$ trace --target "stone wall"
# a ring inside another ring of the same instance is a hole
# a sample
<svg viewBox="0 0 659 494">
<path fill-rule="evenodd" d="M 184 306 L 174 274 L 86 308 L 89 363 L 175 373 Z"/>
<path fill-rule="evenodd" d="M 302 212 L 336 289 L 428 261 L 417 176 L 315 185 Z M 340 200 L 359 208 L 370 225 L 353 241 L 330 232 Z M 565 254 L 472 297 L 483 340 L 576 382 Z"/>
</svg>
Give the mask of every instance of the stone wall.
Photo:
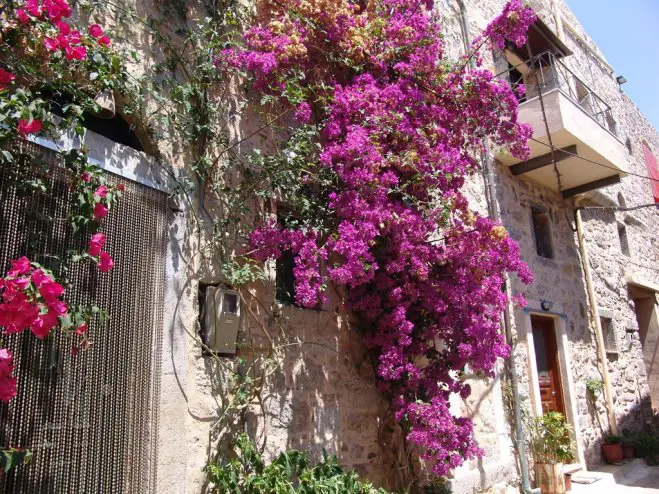
<svg viewBox="0 0 659 494">
<path fill-rule="evenodd" d="M 289 344 L 263 395 L 263 400 L 245 409 L 244 426 L 270 458 L 286 448 L 306 448 L 318 459 L 323 449 L 338 455 L 341 463 L 383 486 L 395 488 L 410 480 L 403 468 L 400 432 L 389 415 L 387 403 L 376 389 L 373 365 L 335 295 L 320 311 L 275 305 L 271 280 L 253 289 L 264 304 L 247 303 L 243 312 L 240 357 L 248 364 L 268 351 L 263 330 L 276 337 L 283 330 Z M 496 200 L 505 224 L 537 278 L 530 287 L 511 280 L 514 293 L 525 295 L 530 307 L 515 309 L 511 323 L 515 340 L 515 362 L 526 409 L 533 410 L 532 363 L 527 342 L 529 310 L 539 310 L 541 300 L 553 302 L 551 313 L 564 333 L 566 345 L 563 363 L 569 376 L 565 384 L 571 388 L 569 409 L 578 432 L 580 455 L 590 464 L 599 462 L 599 442 L 606 429 L 607 417 L 603 398 L 589 399 L 584 381 L 599 377 L 596 348 L 574 227 L 574 204 L 534 183 L 511 175 L 505 167 L 496 165 Z M 194 220 L 200 212 L 200 198 L 193 194 L 190 201 L 173 204 L 169 224 L 170 241 L 167 260 L 164 339 L 160 385 L 157 473 L 157 493 L 201 492 L 204 484 L 203 466 L 215 450 L 219 432 L 215 424 L 228 399 L 227 382 L 232 372 L 241 370 L 235 358 L 216 360 L 204 355 L 198 341 L 198 291 L 201 283 L 216 283 L 222 279 L 213 263 L 202 263 L 196 253 L 207 239 Z M 655 209 L 630 212 L 585 211 L 584 222 L 601 316 L 610 317 L 620 346 L 618 356 L 609 361 L 618 418 L 622 426 L 639 428 L 649 416 L 647 405 L 648 390 L 638 332 L 630 340 L 625 329 L 637 327 L 633 302 L 627 290 L 630 277 L 659 285 L 657 232 L 659 223 Z M 457 399 L 452 408 L 475 418 L 476 436 L 486 453 L 482 460 L 471 462 L 455 472 L 455 492 L 471 492 L 503 481 L 514 484 L 517 474 L 511 431 L 511 412 L 504 408 L 500 379 L 488 381 L 472 377 L 473 394 L 465 403 Z M 561 15 L 578 35 L 565 28 L 559 33 L 574 53 L 567 62 L 614 110 L 623 142 L 630 138 L 629 171 L 647 176 L 640 143 L 645 140 L 656 153 L 659 149 L 658 134 L 619 87 L 606 65 L 585 46 L 599 53 L 563 1 L 557 1 Z M 653 202 L 648 180 L 628 175 L 621 184 L 588 196 L 588 205 L 635 205 Z M 550 212 L 554 259 L 539 257 L 536 252 L 530 209 L 533 204 L 542 205 Z M 442 0 L 436 4 L 445 19 L 447 52 L 454 57 L 465 51 L 457 1 Z M 147 31 L 132 25 L 122 44 L 140 52 L 142 61 L 131 68 L 135 76 L 161 59 Z M 465 0 L 470 34 L 477 34 L 503 7 L 505 0 Z M 141 14 L 158 19 L 169 27 L 172 20 L 155 0 L 124 0 Z M 185 154 L 169 141 L 155 137 L 147 148 L 160 150 L 174 166 L 185 163 Z M 474 208 L 486 212 L 483 181 L 477 176 L 467 187 Z M 549 0 L 534 0 L 532 6 L 552 29 L 558 30 Z M 231 126 L 232 139 L 239 139 L 259 124 L 254 119 Z M 621 255 L 617 223 L 626 225 L 631 255 Z M 191 23 L 196 15 L 194 3 L 186 2 Z"/>
</svg>

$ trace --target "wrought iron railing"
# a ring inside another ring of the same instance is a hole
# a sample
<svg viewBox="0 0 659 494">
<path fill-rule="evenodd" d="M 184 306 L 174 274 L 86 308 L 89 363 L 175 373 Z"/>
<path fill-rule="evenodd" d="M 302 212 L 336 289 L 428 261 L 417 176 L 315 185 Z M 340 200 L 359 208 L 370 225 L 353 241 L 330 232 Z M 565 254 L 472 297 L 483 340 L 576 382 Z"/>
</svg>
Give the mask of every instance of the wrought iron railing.
<svg viewBox="0 0 659 494">
<path fill-rule="evenodd" d="M 513 88 L 523 85 L 525 89 L 524 94 L 519 96 L 521 103 L 539 97 L 540 92 L 544 94 L 554 89 L 558 89 L 578 105 L 596 121 L 599 125 L 612 134 L 618 136 L 617 126 L 611 107 L 607 104 L 561 61 L 550 52 L 545 52 L 519 64 L 500 75 L 507 76 Z"/>
</svg>

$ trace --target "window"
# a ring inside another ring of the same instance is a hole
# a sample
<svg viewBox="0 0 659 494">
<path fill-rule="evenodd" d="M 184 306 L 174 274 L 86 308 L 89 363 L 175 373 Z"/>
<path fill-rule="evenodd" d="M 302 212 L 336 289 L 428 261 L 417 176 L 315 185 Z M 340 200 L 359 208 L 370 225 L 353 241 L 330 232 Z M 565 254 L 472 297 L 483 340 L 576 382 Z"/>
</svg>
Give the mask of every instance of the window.
<svg viewBox="0 0 659 494">
<path fill-rule="evenodd" d="M 284 304 L 295 305 L 295 279 L 293 271 L 295 265 L 293 252 L 289 250 L 283 252 L 276 262 L 276 288 L 275 297 L 276 301 Z"/>
<path fill-rule="evenodd" d="M 618 352 L 617 341 L 616 339 L 614 326 L 611 318 L 604 317 L 600 317 L 600 321 L 602 330 L 602 336 L 606 353 L 617 354 Z"/>
<path fill-rule="evenodd" d="M 630 252 L 628 239 L 626 230 L 626 226 L 622 223 L 618 223 L 617 226 L 618 233 L 620 244 L 621 252 L 626 256 L 630 256 Z"/>
<path fill-rule="evenodd" d="M 295 305 L 295 278 L 293 270 L 295 266 L 294 253 L 290 250 L 285 250 L 282 254 L 276 261 L 275 296 L 275 300 L 280 303 L 290 305 Z M 277 204 L 277 221 L 283 228 L 296 226 L 297 221 L 294 213 L 290 208 L 283 204 Z"/>
<path fill-rule="evenodd" d="M 547 258 L 553 258 L 553 251 L 551 237 L 550 220 L 548 212 L 543 208 L 536 206 L 532 206 L 531 210 L 537 255 Z"/>
</svg>

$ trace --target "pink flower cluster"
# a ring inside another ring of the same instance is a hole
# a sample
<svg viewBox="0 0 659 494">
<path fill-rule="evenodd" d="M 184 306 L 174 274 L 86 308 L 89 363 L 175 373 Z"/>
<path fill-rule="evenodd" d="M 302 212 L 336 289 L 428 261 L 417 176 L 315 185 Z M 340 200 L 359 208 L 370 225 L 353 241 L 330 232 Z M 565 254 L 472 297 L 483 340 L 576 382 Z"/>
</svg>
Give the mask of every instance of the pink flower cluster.
<svg viewBox="0 0 659 494">
<path fill-rule="evenodd" d="M 326 196 L 332 216 L 324 222 L 335 226 L 328 235 L 310 231 L 290 230 L 269 224 L 252 232 L 251 245 L 258 259 L 278 257 L 284 249 L 295 251 L 296 299 L 302 306 L 316 305 L 328 280 L 346 288 L 348 306 L 360 317 L 366 343 L 379 354 L 377 370 L 382 390 L 390 395 L 396 417 L 408 430 L 408 439 L 419 447 L 437 475 L 444 476 L 464 461 L 482 454 L 473 438 L 471 420 L 451 414 L 448 401 L 452 393 L 466 399 L 471 389 L 460 379 L 466 367 L 491 376 L 497 359 L 507 356 L 508 348 L 500 331 L 501 314 L 508 301 L 501 289 L 507 273 L 514 273 L 527 284 L 533 277 L 520 258 L 518 246 L 500 225 L 471 211 L 461 190 L 466 178 L 478 171 L 477 153 L 486 137 L 522 158 L 528 156 L 527 140 L 531 129 L 517 121 L 517 99 L 508 85 L 494 79 L 489 71 L 478 69 L 464 73 L 464 64 L 444 64 L 440 20 L 421 0 L 378 0 L 370 9 L 345 11 L 340 25 L 327 28 L 327 15 L 319 13 L 291 39 L 274 36 L 276 27 L 288 21 L 288 11 L 268 10 L 263 23 L 250 29 L 245 37 L 247 49 L 227 51 L 224 59 L 244 70 L 254 71 L 256 84 L 276 92 L 293 66 L 304 71 L 306 83 L 331 103 L 313 110 L 323 118 L 322 148 L 317 166 L 334 174 L 338 186 Z M 516 0 L 512 1 L 484 32 L 495 43 L 522 43 L 534 13 Z M 348 55 L 362 70 L 349 72 L 335 62 Z M 311 112 L 298 102 L 296 116 L 303 122 Z M 358 26 L 372 35 L 359 46 Z M 341 44 L 326 32 L 352 36 Z M 312 31 L 312 25 L 323 25 L 322 41 Z M 320 53 L 315 46 L 327 47 Z"/>
<path fill-rule="evenodd" d="M 89 241 L 88 254 L 98 260 L 98 269 L 102 272 L 107 272 L 113 268 L 114 264 L 113 260 L 109 253 L 102 250 L 106 242 L 106 236 L 102 233 L 94 233 Z"/>
<path fill-rule="evenodd" d="M 20 24 L 26 26 L 37 20 L 46 21 L 52 25 L 53 33 L 43 39 L 43 45 L 48 52 L 53 53 L 62 52 L 67 60 L 85 60 L 87 56 L 87 48 L 83 37 L 80 31 L 72 29 L 70 25 L 64 20 L 72 15 L 72 9 L 66 0 L 26 0 L 22 8 L 17 9 L 15 14 Z M 109 46 L 111 42 L 110 38 L 106 36 L 99 25 L 95 24 L 89 27 L 89 34 L 100 46 Z"/>
<path fill-rule="evenodd" d="M 17 389 L 17 379 L 12 374 L 14 368 L 13 365 L 13 355 L 11 351 L 5 348 L 0 348 L 0 401 L 7 403 L 16 395 Z"/>
<path fill-rule="evenodd" d="M 53 328 L 59 325 L 59 318 L 65 316 L 68 312 L 68 305 L 61 299 L 65 288 L 55 281 L 52 275 L 40 268 L 34 268 L 27 257 L 22 257 L 11 262 L 12 266 L 5 278 L 0 279 L 0 288 L 2 295 L 0 306 L 0 324 L 6 334 L 19 333 L 29 328 L 34 335 L 41 339 L 45 338 Z"/>
</svg>

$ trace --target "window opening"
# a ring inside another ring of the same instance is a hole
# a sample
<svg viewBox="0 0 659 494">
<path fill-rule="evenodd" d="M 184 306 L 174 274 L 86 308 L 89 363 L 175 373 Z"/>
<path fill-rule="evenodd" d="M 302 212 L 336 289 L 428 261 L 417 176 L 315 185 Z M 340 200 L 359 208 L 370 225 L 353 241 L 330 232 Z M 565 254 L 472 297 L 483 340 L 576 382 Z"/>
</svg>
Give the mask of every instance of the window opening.
<svg viewBox="0 0 659 494">
<path fill-rule="evenodd" d="M 620 243 L 621 252 L 626 256 L 630 256 L 630 251 L 628 238 L 627 234 L 626 227 L 622 222 L 617 224 L 618 235 Z"/>
<path fill-rule="evenodd" d="M 550 220 L 548 212 L 544 209 L 539 207 L 533 206 L 531 209 L 537 255 L 547 258 L 553 258 L 553 250 L 551 238 Z"/>
</svg>

